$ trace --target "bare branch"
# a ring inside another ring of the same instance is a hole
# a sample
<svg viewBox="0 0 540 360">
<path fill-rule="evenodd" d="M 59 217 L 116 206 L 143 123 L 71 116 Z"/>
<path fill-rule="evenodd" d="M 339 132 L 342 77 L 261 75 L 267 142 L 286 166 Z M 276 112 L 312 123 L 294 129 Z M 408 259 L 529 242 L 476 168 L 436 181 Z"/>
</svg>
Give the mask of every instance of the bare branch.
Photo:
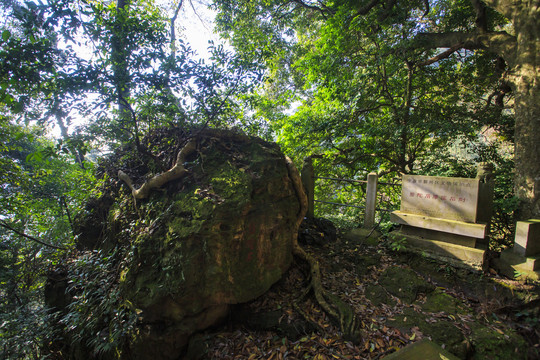
<svg viewBox="0 0 540 360">
<path fill-rule="evenodd" d="M 179 99 L 175 96 L 170 86 L 170 81 L 171 67 L 170 65 L 174 63 L 176 54 L 176 22 L 179 13 L 182 7 L 183 7 L 184 1 L 180 0 L 174 12 L 173 16 L 170 20 L 170 31 L 171 35 L 170 40 L 170 46 L 171 52 L 168 57 L 169 66 L 167 66 L 165 71 L 164 78 L 164 86 L 167 93 L 173 101 L 179 112 L 182 108 L 182 106 Z"/>
<path fill-rule="evenodd" d="M 120 170 L 118 173 L 118 177 L 126 183 L 131 190 L 132 194 L 135 199 L 143 199 L 148 197 L 151 190 L 161 187 L 169 182 L 184 176 L 188 172 L 183 165 L 187 157 L 196 150 L 196 142 L 192 140 L 186 144 L 178 154 L 176 163 L 172 168 L 165 172 L 156 175 L 147 181 L 138 189 L 135 188 L 132 180 L 127 174 Z"/>
<path fill-rule="evenodd" d="M 183 5 L 183 0 L 180 0 L 178 5 L 175 10 L 174 14 L 170 21 L 171 42 L 171 54 L 174 58 L 174 56 L 176 52 L 176 43 L 175 45 L 176 40 L 176 36 L 175 27 L 177 18 L 180 11 Z"/>
<path fill-rule="evenodd" d="M 420 67 L 429 65 L 439 61 L 448 57 L 455 52 L 463 48 L 463 44 L 460 43 L 460 44 L 453 46 L 447 50 L 425 61 L 418 64 L 416 65 Z"/>
<path fill-rule="evenodd" d="M 67 204 L 65 196 L 61 196 L 60 199 L 60 205 L 63 206 L 66 212 L 70 226 L 70 227 L 72 230 L 73 235 L 75 235 L 73 223 L 69 208 Z"/>
<path fill-rule="evenodd" d="M 189 0 L 190 4 L 192 8 L 192 9 L 199 20 L 205 29 L 209 30 L 205 24 L 204 20 L 202 18 L 197 11 L 192 1 L 193 0 Z"/>
<path fill-rule="evenodd" d="M 429 0 L 424 0 L 425 11 L 422 16 L 424 17 L 427 16 L 430 11 L 430 7 Z"/>
<path fill-rule="evenodd" d="M 48 247 L 60 250 L 67 250 L 67 248 L 53 245 L 40 240 L 32 236 L 26 234 L 11 227 L 2 221 L 0 221 L 0 226 L 5 228 L 27 239 L 31 240 L 47 247 Z"/>
</svg>

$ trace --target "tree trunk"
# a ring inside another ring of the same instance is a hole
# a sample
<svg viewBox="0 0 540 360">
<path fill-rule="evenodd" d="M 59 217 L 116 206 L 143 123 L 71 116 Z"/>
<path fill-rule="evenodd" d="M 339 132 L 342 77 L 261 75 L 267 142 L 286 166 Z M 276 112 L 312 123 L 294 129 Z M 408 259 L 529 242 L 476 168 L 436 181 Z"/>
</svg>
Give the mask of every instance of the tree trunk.
<svg viewBox="0 0 540 360">
<path fill-rule="evenodd" d="M 130 86 L 130 76 L 128 68 L 129 53 L 127 49 L 125 28 L 124 21 L 127 15 L 126 14 L 129 8 L 130 0 L 117 0 L 117 4 L 115 24 L 113 31 L 111 50 L 111 56 L 112 62 L 114 83 L 116 90 L 117 101 L 120 119 L 122 123 L 127 123 L 131 117 L 131 113 L 129 108 Z"/>
<path fill-rule="evenodd" d="M 480 29 L 470 32 L 429 33 L 419 34 L 417 39 L 420 46 L 426 48 L 442 48 L 446 47 L 454 50 L 460 48 L 473 49 L 485 49 L 501 56 L 508 65 L 508 79 L 515 97 L 514 109 L 515 113 L 515 174 L 514 187 L 515 193 L 521 202 L 516 215 L 516 220 L 525 220 L 531 218 L 540 218 L 540 86 L 539 82 L 540 70 L 540 22 L 538 18 L 539 1 L 520 3 L 508 0 L 483 0 L 485 4 L 507 17 L 512 22 L 514 35 L 503 31 L 497 32 Z M 453 52 L 442 53 L 446 56 Z"/>
<path fill-rule="evenodd" d="M 540 218 L 540 86 L 539 82 L 540 68 L 540 29 L 538 17 L 534 13 L 534 6 L 522 11 L 521 16 L 513 18 L 517 36 L 516 57 L 510 60 L 512 85 L 515 96 L 515 191 L 516 196 L 522 201 L 518 213 L 516 214 L 517 220 L 525 220 L 531 218 Z"/>
</svg>

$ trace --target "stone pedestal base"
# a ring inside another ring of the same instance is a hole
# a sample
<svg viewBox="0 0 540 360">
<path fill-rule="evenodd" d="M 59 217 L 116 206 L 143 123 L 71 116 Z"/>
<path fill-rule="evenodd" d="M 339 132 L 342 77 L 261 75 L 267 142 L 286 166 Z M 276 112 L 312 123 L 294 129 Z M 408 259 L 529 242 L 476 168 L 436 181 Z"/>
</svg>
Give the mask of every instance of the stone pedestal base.
<svg viewBox="0 0 540 360">
<path fill-rule="evenodd" d="M 428 239 L 418 236 L 413 235 L 407 231 L 397 230 L 389 234 L 391 241 L 399 241 L 403 239 L 406 240 L 405 249 L 416 252 L 441 261 L 449 263 L 454 266 L 468 269 L 481 270 L 486 266 L 485 255 L 485 249 L 470 247 L 436 240 Z"/>
<path fill-rule="evenodd" d="M 411 344 L 401 349 L 394 353 L 383 358 L 383 360 L 420 360 L 418 359 L 427 360 L 439 360 L 443 359 L 454 360 L 458 360 L 458 357 L 457 357 L 445 350 L 434 342 L 427 340 L 421 340 L 421 341 Z"/>
<path fill-rule="evenodd" d="M 527 257 L 517 254 L 511 249 L 506 249 L 501 254 L 500 259 L 494 259 L 493 262 L 494 267 L 507 277 L 514 279 L 529 279 L 537 281 L 540 280 L 540 257 Z"/>
<path fill-rule="evenodd" d="M 379 244 L 379 238 L 381 237 L 381 233 L 376 230 L 361 228 L 355 228 L 347 232 L 344 236 L 345 240 L 364 244 L 371 246 L 375 246 Z"/>
</svg>

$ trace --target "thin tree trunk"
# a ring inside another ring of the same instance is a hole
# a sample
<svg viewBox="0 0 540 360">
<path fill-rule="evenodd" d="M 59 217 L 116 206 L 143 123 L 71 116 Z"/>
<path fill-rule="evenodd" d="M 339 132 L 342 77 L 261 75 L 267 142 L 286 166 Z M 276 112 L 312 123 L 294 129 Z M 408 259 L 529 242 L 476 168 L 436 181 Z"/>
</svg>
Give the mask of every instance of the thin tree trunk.
<svg viewBox="0 0 540 360">
<path fill-rule="evenodd" d="M 121 123 L 128 123 L 131 117 L 131 113 L 129 108 L 130 88 L 130 76 L 128 68 L 129 54 L 126 48 L 125 32 L 123 20 L 124 14 L 128 11 L 130 2 L 129 0 L 117 0 L 117 11 L 114 29 L 113 30 L 111 49 L 112 50 L 111 57 L 113 64 L 113 73 L 114 83 L 116 90 L 117 102 Z"/>
</svg>

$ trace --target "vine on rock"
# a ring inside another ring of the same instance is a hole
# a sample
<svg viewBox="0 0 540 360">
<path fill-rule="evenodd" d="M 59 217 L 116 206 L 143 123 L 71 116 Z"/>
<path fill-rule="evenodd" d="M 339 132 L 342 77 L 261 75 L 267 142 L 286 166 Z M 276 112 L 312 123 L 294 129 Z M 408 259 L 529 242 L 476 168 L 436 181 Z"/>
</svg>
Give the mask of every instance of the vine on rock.
<svg viewBox="0 0 540 360">
<path fill-rule="evenodd" d="M 359 341 L 360 339 L 355 315 L 353 310 L 344 302 L 339 297 L 329 293 L 324 289 L 321 279 L 320 267 L 318 261 L 304 250 L 298 243 L 298 232 L 293 233 L 293 255 L 308 263 L 310 268 L 310 282 L 303 296 L 298 300 L 301 301 L 312 291 L 317 302 L 326 313 L 333 318 L 346 338 L 353 341 Z M 159 174 L 146 181 L 139 189 L 135 188 L 131 179 L 127 174 L 120 170 L 117 176 L 126 183 L 130 188 L 135 199 L 142 199 L 147 198 L 151 190 L 161 187 L 167 183 L 183 176 L 189 171 L 183 165 L 186 158 L 196 150 L 196 142 L 191 140 L 184 146 L 178 154 L 176 163 L 172 168 L 165 172 Z M 300 209 L 297 216 L 295 229 L 299 229 L 307 211 L 308 205 L 307 197 L 303 188 L 299 172 L 290 158 L 286 157 L 286 162 L 289 175 L 294 189 L 300 205 Z M 299 306 L 296 306 L 297 310 L 305 317 L 307 321 L 312 322 L 301 310 Z"/>
<path fill-rule="evenodd" d="M 336 296 L 327 292 L 324 288 L 322 284 L 319 262 L 304 250 L 298 243 L 298 233 L 293 234 L 293 254 L 308 263 L 310 268 L 310 282 L 308 287 L 299 301 L 301 301 L 312 291 L 317 302 L 326 313 L 336 321 L 346 339 L 356 342 L 361 340 L 356 320 L 356 316 L 352 308 Z M 308 206 L 308 200 L 302 184 L 300 175 L 296 167 L 290 158 L 286 157 L 288 172 L 294 188 L 295 192 L 300 204 L 300 209 L 297 216 L 297 228 L 299 228 L 307 212 Z M 295 306 L 298 311 L 305 317 L 307 321 L 312 322 L 301 310 L 299 306 Z"/>
</svg>

